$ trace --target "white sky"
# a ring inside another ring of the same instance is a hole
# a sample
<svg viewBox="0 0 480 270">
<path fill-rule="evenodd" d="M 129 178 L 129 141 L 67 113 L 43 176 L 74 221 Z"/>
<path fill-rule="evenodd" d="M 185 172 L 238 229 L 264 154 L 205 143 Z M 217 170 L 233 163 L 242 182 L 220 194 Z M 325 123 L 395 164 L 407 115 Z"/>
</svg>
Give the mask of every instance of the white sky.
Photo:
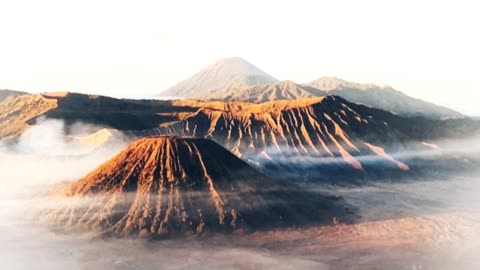
<svg viewBox="0 0 480 270">
<path fill-rule="evenodd" d="M 253 1 L 249 0 L 235 1 L 194 0 L 190 1 L 106 1 L 0 0 L 0 87 L 34 92 L 47 91 L 72 91 L 119 96 L 145 96 L 158 93 L 222 57 L 241 56 L 278 79 L 289 79 L 300 83 L 310 81 L 322 76 L 335 76 L 351 81 L 387 84 L 412 96 L 451 107 L 467 114 L 480 115 L 480 43 L 478 5 L 475 1 L 317 1 Z"/>
</svg>

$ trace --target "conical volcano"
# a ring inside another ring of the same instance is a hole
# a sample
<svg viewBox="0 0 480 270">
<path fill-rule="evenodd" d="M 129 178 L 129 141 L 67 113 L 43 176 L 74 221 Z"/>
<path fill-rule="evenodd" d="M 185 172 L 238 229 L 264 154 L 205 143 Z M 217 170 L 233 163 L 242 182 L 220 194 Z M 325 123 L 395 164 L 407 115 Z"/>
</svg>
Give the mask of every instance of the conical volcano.
<svg viewBox="0 0 480 270">
<path fill-rule="evenodd" d="M 202 99 L 209 95 L 211 91 L 217 90 L 222 91 L 226 89 L 236 89 L 256 85 L 274 83 L 279 81 L 273 77 L 247 61 L 239 57 L 232 57 L 223 59 L 211 64 L 189 78 L 175 85 L 159 94 L 160 97 L 193 98 L 200 98 Z"/>
<path fill-rule="evenodd" d="M 239 229 L 243 231 L 316 223 L 328 223 L 335 219 L 350 221 L 352 214 L 339 197 L 329 197 L 303 191 L 296 187 L 273 180 L 257 171 L 222 147 L 210 140 L 180 137 L 147 137 L 135 142 L 122 152 L 85 177 L 61 190 L 60 195 L 68 197 L 64 206 L 51 211 L 46 215 L 49 221 L 69 227 L 76 227 L 118 235 L 169 236 L 181 234 L 198 234 L 206 232 L 232 232 Z"/>
</svg>

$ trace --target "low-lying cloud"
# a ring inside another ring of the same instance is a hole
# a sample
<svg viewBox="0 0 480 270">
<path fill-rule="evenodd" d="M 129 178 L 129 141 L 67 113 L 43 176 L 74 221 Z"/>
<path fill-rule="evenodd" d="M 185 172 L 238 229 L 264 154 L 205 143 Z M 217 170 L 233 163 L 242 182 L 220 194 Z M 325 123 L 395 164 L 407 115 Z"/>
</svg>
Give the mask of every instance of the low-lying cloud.
<svg viewBox="0 0 480 270">
<path fill-rule="evenodd" d="M 406 163 L 407 165 L 416 163 L 421 160 L 432 161 L 444 159 L 459 160 L 463 162 L 476 162 L 480 161 L 480 138 L 475 137 L 468 139 L 459 141 L 455 140 L 447 140 L 436 142 L 436 144 L 427 143 L 419 144 L 419 143 L 407 145 L 404 149 L 388 152 L 387 153 L 393 160 Z M 299 168 L 306 168 L 311 166 L 348 165 L 347 160 L 338 153 L 333 156 L 325 153 L 321 154 L 313 152 L 296 151 L 294 148 L 287 146 L 280 146 L 280 149 L 276 147 L 272 147 L 266 148 L 262 153 L 248 154 L 243 156 L 253 164 L 261 167 L 270 164 L 286 164 L 292 167 L 299 166 Z M 390 166 L 398 166 L 392 160 L 388 160 L 383 156 L 375 154 L 365 154 L 352 150 L 350 153 L 354 159 L 358 161 L 363 165 L 371 165 L 381 167 L 387 164 Z M 266 157 L 265 153 L 268 153 Z"/>
<path fill-rule="evenodd" d="M 18 154 L 38 155 L 45 156 L 76 156 L 88 154 L 97 148 L 101 148 L 103 142 L 96 143 L 83 143 L 81 138 L 86 137 L 100 131 L 110 132 L 107 128 L 99 126 L 78 122 L 67 125 L 63 120 L 42 118 L 36 119 L 36 123 L 24 132 L 15 142 L 7 144 L 0 142 L 0 151 L 5 153 Z M 116 136 L 109 137 L 109 148 L 116 151 L 126 146 L 130 139 L 118 132 L 111 130 Z"/>
<path fill-rule="evenodd" d="M 471 172 L 468 177 L 462 176 L 440 181 L 433 179 L 410 183 L 380 183 L 357 187 L 344 187 L 313 185 L 308 188 L 312 191 L 320 191 L 342 196 L 359 208 L 367 221 L 361 224 L 327 228 L 292 229 L 260 232 L 243 237 L 219 236 L 210 239 L 192 238 L 183 240 L 151 241 L 136 239 L 100 239 L 88 234 L 73 234 L 55 232 L 29 218 L 30 209 L 42 202 L 40 196 L 57 184 L 68 183 L 81 177 L 121 150 L 128 141 L 111 145 L 106 149 L 78 146 L 72 137 L 97 131 L 100 127 L 91 127 L 80 124 L 76 132 L 67 132 L 62 122 L 44 120 L 19 139 L 18 145 L 3 147 L 0 153 L 0 179 L 2 186 L 0 190 L 0 259 L 3 268 L 11 270 L 57 270 L 70 269 L 74 270 L 137 269 L 141 270 L 160 269 L 223 269 L 404 269 L 467 270 L 479 268 L 478 252 L 480 252 L 480 202 L 478 198 L 480 184 L 478 175 Z M 443 150 L 451 153 L 474 153 L 479 146 L 473 142 L 458 143 L 451 141 L 451 148 L 439 143 Z M 416 159 L 421 152 L 403 153 Z M 394 158 L 403 158 L 393 153 Z M 427 149 L 425 155 L 432 153 Z"/>
</svg>

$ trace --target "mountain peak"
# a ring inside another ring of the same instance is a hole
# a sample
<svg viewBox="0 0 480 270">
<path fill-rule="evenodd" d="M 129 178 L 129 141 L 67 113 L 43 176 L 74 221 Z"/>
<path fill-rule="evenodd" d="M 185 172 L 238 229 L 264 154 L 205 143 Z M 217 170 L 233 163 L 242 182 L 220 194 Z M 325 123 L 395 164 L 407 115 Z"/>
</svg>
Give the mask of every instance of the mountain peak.
<svg viewBox="0 0 480 270">
<path fill-rule="evenodd" d="M 183 81 L 161 93 L 160 96 L 167 97 L 192 98 L 201 97 L 203 94 L 213 90 L 217 90 L 226 88 L 243 87 L 254 85 L 279 82 L 275 78 L 263 71 L 244 59 L 239 57 L 232 57 L 221 59 L 209 65 L 205 68 L 191 77 Z"/>
<path fill-rule="evenodd" d="M 236 66 L 234 65 L 240 66 L 242 65 L 252 67 L 256 68 L 252 64 L 243 58 L 239 57 L 227 57 L 225 58 L 219 59 L 219 60 L 212 64 L 213 65 Z"/>
<path fill-rule="evenodd" d="M 231 57 L 229 58 L 225 58 L 221 59 L 205 68 L 203 71 L 207 71 L 214 72 L 219 76 L 241 76 L 239 75 L 248 76 L 261 76 L 272 77 L 246 60 L 240 57 Z"/>
<path fill-rule="evenodd" d="M 335 217 L 352 218 L 351 213 L 345 209 L 345 204 L 335 198 L 327 197 L 303 191 L 292 185 L 282 184 L 262 174 L 213 141 L 199 138 L 162 136 L 144 138 L 136 141 L 119 154 L 88 175 L 58 192 L 61 197 L 68 199 L 69 204 L 59 209 L 55 209 L 44 216 L 44 220 L 67 227 L 90 229 L 113 235 L 170 236 L 181 234 L 200 234 L 206 232 L 231 232 L 237 229 L 254 230 L 269 227 L 300 225 L 304 221 L 328 223 Z M 87 202 L 89 211 L 84 211 Z"/>
</svg>

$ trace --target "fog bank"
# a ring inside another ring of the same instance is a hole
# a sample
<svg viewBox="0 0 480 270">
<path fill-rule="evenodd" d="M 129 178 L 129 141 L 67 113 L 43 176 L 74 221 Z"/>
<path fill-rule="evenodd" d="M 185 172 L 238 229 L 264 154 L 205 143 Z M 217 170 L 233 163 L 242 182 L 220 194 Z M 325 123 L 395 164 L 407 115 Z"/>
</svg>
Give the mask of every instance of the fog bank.
<svg viewBox="0 0 480 270">
<path fill-rule="evenodd" d="M 56 185 L 76 180 L 90 171 L 122 149 L 125 142 L 113 144 L 106 149 L 97 146 L 80 147 L 72 137 L 79 136 L 98 131 L 102 126 L 73 134 L 66 132 L 62 123 L 46 121 L 21 139 L 18 145 L 0 150 L 0 168 L 2 188 L 0 192 L 0 260 L 4 269 L 21 270 L 33 269 L 48 270 L 62 269 L 83 270 L 134 269 L 138 270 L 163 269 L 296 269 L 404 269 L 461 270 L 480 269 L 480 261 L 477 257 L 480 250 L 480 176 L 475 172 L 465 172 L 460 176 L 446 180 L 430 179 L 406 183 L 379 183 L 347 188 L 331 185 L 309 185 L 309 190 L 329 193 L 342 196 L 349 202 L 359 208 L 362 221 L 353 225 L 339 224 L 335 226 L 306 228 L 294 228 L 255 233 L 244 236 L 217 236 L 210 238 L 192 238 L 180 240 L 152 241 L 141 239 L 101 239 L 88 234 L 72 234 L 56 232 L 32 219 L 30 210 L 42 202 L 42 195 Z M 461 149 L 475 155 L 478 148 L 466 146 Z"/>
</svg>

